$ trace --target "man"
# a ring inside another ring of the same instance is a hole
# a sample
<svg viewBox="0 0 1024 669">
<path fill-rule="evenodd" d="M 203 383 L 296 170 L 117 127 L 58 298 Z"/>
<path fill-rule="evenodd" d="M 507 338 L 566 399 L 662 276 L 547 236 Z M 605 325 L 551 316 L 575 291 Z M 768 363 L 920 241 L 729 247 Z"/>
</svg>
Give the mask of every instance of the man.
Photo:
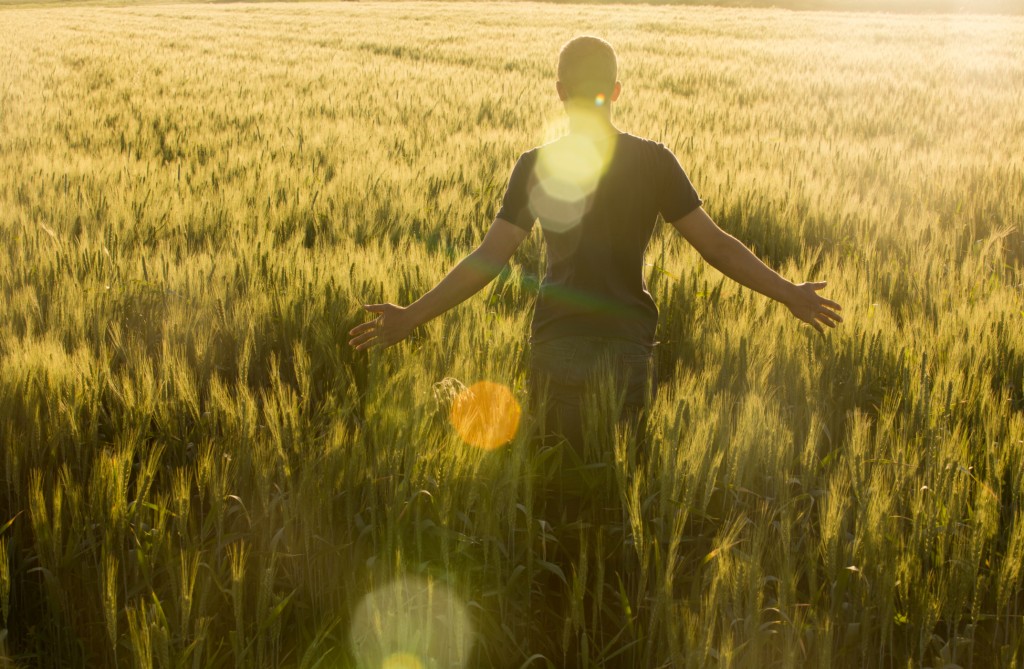
<svg viewBox="0 0 1024 669">
<path fill-rule="evenodd" d="M 531 394 L 547 390 L 546 419 L 581 454 L 592 421 L 588 415 L 588 384 L 604 372 L 611 374 L 619 406 L 631 417 L 642 416 L 657 389 L 653 354 L 658 311 L 644 281 L 643 257 L 659 214 L 676 228 L 706 261 L 737 282 L 784 304 L 799 319 L 821 331 L 840 322 L 840 305 L 816 294 L 826 283 L 791 283 L 763 264 L 742 243 L 720 229 L 702 208 L 702 202 L 675 157 L 664 145 L 621 132 L 612 124 L 611 109 L 621 93 L 615 52 L 606 41 L 584 35 L 568 42 L 560 53 L 556 89 L 569 117 L 570 133 L 563 138 L 523 154 L 513 170 L 502 206 L 480 246 L 461 261 L 441 282 L 411 305 L 375 304 L 364 307 L 379 316 L 350 330 L 350 344 L 361 350 L 376 346 L 390 346 L 406 338 L 414 329 L 471 297 L 497 276 L 539 218 L 545 236 L 548 269 L 536 303 L 531 340 Z"/>
</svg>

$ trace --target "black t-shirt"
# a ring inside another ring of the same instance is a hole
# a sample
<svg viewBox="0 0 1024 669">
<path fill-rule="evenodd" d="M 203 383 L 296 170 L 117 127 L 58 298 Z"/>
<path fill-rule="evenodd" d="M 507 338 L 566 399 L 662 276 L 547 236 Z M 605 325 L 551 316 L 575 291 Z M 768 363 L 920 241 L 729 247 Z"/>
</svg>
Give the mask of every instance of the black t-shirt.
<svg viewBox="0 0 1024 669">
<path fill-rule="evenodd" d="M 513 170 L 498 217 L 528 231 L 540 219 L 547 249 L 547 268 L 537 301 L 532 326 L 532 339 L 534 343 L 569 335 L 590 335 L 624 339 L 647 344 L 654 344 L 658 312 L 644 279 L 644 255 L 659 214 L 667 221 L 675 221 L 698 208 L 703 203 L 674 155 L 662 144 L 624 133 L 615 133 L 596 143 L 581 139 L 572 134 L 523 154 Z"/>
</svg>

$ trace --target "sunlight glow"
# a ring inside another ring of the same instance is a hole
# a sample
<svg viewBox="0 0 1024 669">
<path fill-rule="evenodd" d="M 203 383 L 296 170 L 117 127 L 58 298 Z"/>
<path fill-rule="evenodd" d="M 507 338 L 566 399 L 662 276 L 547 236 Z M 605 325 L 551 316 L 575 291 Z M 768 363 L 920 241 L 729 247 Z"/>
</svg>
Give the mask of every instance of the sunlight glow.
<svg viewBox="0 0 1024 669">
<path fill-rule="evenodd" d="M 607 135 L 606 125 L 598 114 L 575 113 L 574 120 L 576 127 L 572 132 L 539 148 L 535 173 L 537 182 L 530 192 L 530 208 L 546 230 L 563 234 L 578 225 L 591 206 L 592 196 L 612 159 L 615 147 L 614 135 Z"/>
<path fill-rule="evenodd" d="M 510 389 L 502 384 L 489 381 L 480 381 L 460 392 L 453 402 L 450 417 L 451 423 L 464 442 L 481 449 L 489 451 L 496 449 L 512 440 L 517 432 L 521 415 L 521 407 Z"/>
<path fill-rule="evenodd" d="M 398 653 L 394 653 L 385 658 L 380 669 L 424 669 L 424 665 L 417 656 L 411 653 L 403 652 Z"/>
<path fill-rule="evenodd" d="M 358 669 L 426 669 L 430 667 L 450 667 L 457 669 L 467 666 L 473 635 L 467 609 L 451 591 L 437 580 L 408 577 L 401 578 L 369 593 L 361 600 L 354 613 L 349 636 Z"/>
</svg>

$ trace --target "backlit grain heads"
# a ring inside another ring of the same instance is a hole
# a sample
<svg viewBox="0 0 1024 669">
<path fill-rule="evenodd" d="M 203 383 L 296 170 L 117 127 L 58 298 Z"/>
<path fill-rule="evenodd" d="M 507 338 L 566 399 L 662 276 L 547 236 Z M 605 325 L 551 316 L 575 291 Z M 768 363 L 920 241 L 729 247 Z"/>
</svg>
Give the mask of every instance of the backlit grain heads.
<svg viewBox="0 0 1024 669">
<path fill-rule="evenodd" d="M 451 424 L 464 442 L 484 450 L 493 450 L 511 441 L 517 432 L 521 415 L 520 405 L 509 388 L 502 384 L 489 381 L 480 381 L 461 391 L 456 397 L 452 405 L 450 416 Z"/>
</svg>

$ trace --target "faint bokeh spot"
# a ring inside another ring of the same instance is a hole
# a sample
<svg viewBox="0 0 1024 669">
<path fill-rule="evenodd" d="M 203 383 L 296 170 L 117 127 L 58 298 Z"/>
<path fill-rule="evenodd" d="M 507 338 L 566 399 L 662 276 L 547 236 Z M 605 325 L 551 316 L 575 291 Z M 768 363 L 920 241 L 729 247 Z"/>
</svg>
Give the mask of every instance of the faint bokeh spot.
<svg viewBox="0 0 1024 669">
<path fill-rule="evenodd" d="M 415 654 L 404 652 L 398 652 L 387 656 L 381 666 L 381 669 L 426 669 L 422 661 Z"/>
<path fill-rule="evenodd" d="M 349 635 L 357 669 L 461 669 L 467 666 L 473 635 L 467 609 L 445 585 L 435 580 L 405 576 L 369 593 L 361 600 L 354 613 Z"/>
</svg>

